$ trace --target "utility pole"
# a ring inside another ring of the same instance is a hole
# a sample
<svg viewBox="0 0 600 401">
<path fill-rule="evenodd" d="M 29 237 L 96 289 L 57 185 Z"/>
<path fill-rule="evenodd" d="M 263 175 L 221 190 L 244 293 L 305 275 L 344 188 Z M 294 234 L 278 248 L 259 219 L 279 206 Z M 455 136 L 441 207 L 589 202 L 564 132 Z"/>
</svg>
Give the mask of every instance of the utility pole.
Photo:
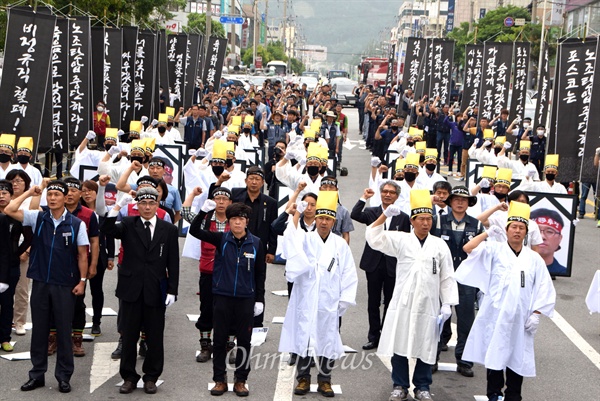
<svg viewBox="0 0 600 401">
<path fill-rule="evenodd" d="M 264 23 L 266 24 L 265 31 L 266 36 L 265 39 L 265 44 L 266 46 L 269 42 L 269 33 L 268 14 L 268 8 L 269 0 L 266 0 L 265 9 L 265 21 Z"/>
<path fill-rule="evenodd" d="M 287 57 L 288 42 L 287 37 L 287 0 L 284 0 L 283 11 L 283 37 L 284 53 Z"/>
<path fill-rule="evenodd" d="M 211 35 L 212 15 L 212 6 L 211 1 L 213 0 L 207 0 L 206 22 L 206 36 L 204 42 L 204 50 L 206 55 L 208 50 L 208 45 L 209 39 Z"/>
<path fill-rule="evenodd" d="M 256 66 L 257 48 L 257 0 L 254 0 L 253 3 L 253 64 L 254 68 Z"/>
<path fill-rule="evenodd" d="M 437 6 L 436 25 L 436 29 L 439 33 L 435 36 L 438 36 L 440 39 L 442 36 L 442 31 L 440 27 L 440 14 L 441 0 L 438 0 L 437 2 Z"/>
<path fill-rule="evenodd" d="M 469 28 L 469 32 L 472 32 L 473 28 L 474 20 L 474 0 L 471 0 L 470 3 L 470 11 Z M 536 0 L 532 0 L 534 1 Z"/>
<path fill-rule="evenodd" d="M 231 54 L 236 54 L 236 58 L 237 58 L 236 47 L 236 32 L 235 34 L 236 24 L 231 23 L 233 24 L 230 24 L 231 28 L 230 33 L 230 41 Z M 235 0 L 230 0 L 230 12 L 231 16 L 236 16 L 235 7 Z M 234 60 L 230 60 L 231 66 L 234 62 Z"/>
<path fill-rule="evenodd" d="M 538 94 L 540 89 L 540 82 L 542 70 L 542 66 L 544 51 L 543 53 L 544 45 L 545 28 L 546 18 L 546 12 L 547 0 L 544 0 L 543 6 L 542 19 L 542 24 L 540 42 L 540 51 L 538 65 L 538 73 L 537 82 Z M 535 4 L 535 0 L 533 0 L 533 4 Z"/>
</svg>

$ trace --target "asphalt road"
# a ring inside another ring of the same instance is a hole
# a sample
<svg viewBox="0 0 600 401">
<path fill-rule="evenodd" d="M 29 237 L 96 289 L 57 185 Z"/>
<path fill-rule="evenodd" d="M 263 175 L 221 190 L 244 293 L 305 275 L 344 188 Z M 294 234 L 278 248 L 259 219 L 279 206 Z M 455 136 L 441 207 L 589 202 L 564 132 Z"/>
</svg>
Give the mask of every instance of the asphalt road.
<svg viewBox="0 0 600 401">
<path fill-rule="evenodd" d="M 30 362 L 0 360 L 1 382 L 0 400 L 43 400 L 59 398 L 66 400 L 138 400 L 145 399 L 174 400 L 207 399 L 213 398 L 207 390 L 212 377 L 212 363 L 200 364 L 194 361 L 200 335 L 186 314 L 198 314 L 197 282 L 198 276 L 198 262 L 182 258 L 179 300 L 167 311 L 165 337 L 166 352 L 164 372 L 161 378 L 164 382 L 155 396 L 145 395 L 141 389 L 129 395 L 119 395 L 116 385 L 120 380 L 117 363 L 110 361 L 110 352 L 115 348 L 118 337 L 115 317 L 104 317 L 102 324 L 103 334 L 92 342 L 84 343 L 88 355 L 76 359 L 76 368 L 71 383 L 74 390 L 69 394 L 59 394 L 52 373 L 56 358 L 50 356 L 46 387 L 24 394 L 18 389 L 27 379 Z M 543 318 L 536 338 L 537 378 L 525 378 L 523 393 L 525 401 L 553 401 L 567 399 L 600 400 L 600 315 L 589 315 L 585 305 L 585 296 L 600 260 L 600 231 L 589 217 L 579 223 L 576 232 L 573 278 L 558 278 L 554 283 L 558 294 L 556 310 L 563 319 Z M 332 379 L 333 385 L 340 385 L 342 393 L 335 396 L 338 400 L 387 400 L 392 386 L 388 361 L 382 361 L 373 352 L 365 353 L 360 347 L 367 341 L 367 295 L 365 274 L 359 270 L 359 282 L 356 307 L 350 308 L 344 317 L 341 331 L 344 343 L 360 352 L 348 355 L 336 364 Z M 287 298 L 275 295 L 270 292 L 286 289 L 282 266 L 272 265 L 268 266 L 265 325 L 270 328 L 266 342 L 254 350 L 254 358 L 248 384 L 251 399 L 284 401 L 295 399 L 309 400 L 323 397 L 314 392 L 302 397 L 292 395 L 294 371 L 279 361 L 278 347 L 281 325 L 271 323 L 272 318 L 285 316 Z M 370 155 L 358 141 L 356 109 L 349 109 L 351 150 L 344 149 L 344 165 L 349 171 L 348 177 L 340 177 L 341 202 L 350 210 L 368 183 Z M 485 394 L 485 368 L 475 365 L 475 378 L 464 378 L 454 371 L 440 371 L 433 376 L 432 393 L 436 401 L 474 400 Z M 357 266 L 364 246 L 364 226 L 355 222 L 355 230 L 351 235 L 351 247 Z M 114 296 L 117 275 L 114 270 L 105 275 L 106 307 L 117 310 L 117 300 Z M 30 335 L 12 337 L 17 341 L 14 353 L 28 351 Z M 453 351 L 451 347 L 449 352 L 442 353 L 441 362 L 454 363 Z M 238 398 L 231 392 L 224 395 L 219 399 Z M 87 304 L 92 305 L 88 290 Z M 140 372 L 142 362 L 140 358 L 138 366 Z"/>
</svg>

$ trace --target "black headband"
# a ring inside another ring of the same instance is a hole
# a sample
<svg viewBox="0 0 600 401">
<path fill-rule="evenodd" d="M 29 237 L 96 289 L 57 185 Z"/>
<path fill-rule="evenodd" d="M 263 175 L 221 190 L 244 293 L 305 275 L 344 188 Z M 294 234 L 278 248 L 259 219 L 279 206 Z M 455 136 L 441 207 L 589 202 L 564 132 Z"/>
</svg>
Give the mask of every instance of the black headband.
<svg viewBox="0 0 600 401">
<path fill-rule="evenodd" d="M 148 199 L 156 201 L 158 201 L 158 197 L 156 194 L 150 193 L 144 193 L 136 196 L 136 201 L 140 202 L 142 200 Z"/>
<path fill-rule="evenodd" d="M 83 189 L 82 188 L 82 184 L 79 182 L 64 181 L 67 186 L 68 187 L 75 188 L 79 190 Z"/>
<path fill-rule="evenodd" d="M 165 166 L 165 162 L 159 159 L 154 159 L 149 162 L 149 166 L 157 165 L 164 168 Z"/>
<path fill-rule="evenodd" d="M 328 179 L 326 180 L 322 180 L 321 182 L 321 186 L 326 185 L 332 185 L 336 187 L 337 189 L 337 182 L 333 180 Z"/>
<path fill-rule="evenodd" d="M 231 199 L 231 194 L 229 191 L 223 190 L 217 190 L 213 191 L 213 198 L 219 196 L 225 196 L 230 199 Z"/>
<path fill-rule="evenodd" d="M 265 176 L 263 171 L 259 169 L 251 171 L 247 171 L 247 177 L 251 175 L 256 175 L 260 176 L 264 181 L 265 177 Z"/>
<path fill-rule="evenodd" d="M 141 179 L 137 181 L 138 188 L 139 187 L 143 185 L 149 185 L 153 187 L 153 188 L 157 188 L 158 186 L 156 182 L 151 180 L 143 179 Z"/>
<path fill-rule="evenodd" d="M 57 183 L 52 183 L 48 185 L 47 190 L 48 191 L 50 191 L 54 190 L 59 191 L 65 195 L 66 195 L 67 191 L 67 187 L 66 189 L 65 186 L 62 185 Z"/>
</svg>

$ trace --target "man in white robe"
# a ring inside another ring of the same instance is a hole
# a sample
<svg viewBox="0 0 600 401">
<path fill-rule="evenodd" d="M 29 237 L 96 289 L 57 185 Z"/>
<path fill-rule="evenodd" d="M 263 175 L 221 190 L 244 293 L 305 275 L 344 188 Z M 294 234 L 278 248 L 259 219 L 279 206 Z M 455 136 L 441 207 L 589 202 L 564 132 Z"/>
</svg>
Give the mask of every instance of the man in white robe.
<svg viewBox="0 0 600 401">
<path fill-rule="evenodd" d="M 379 344 L 378 355 L 391 357 L 393 388 L 389 401 L 408 400 L 409 379 L 408 358 L 417 358 L 413 379 L 415 399 L 422 401 L 431 401 L 430 386 L 432 382 L 432 365 L 436 362 L 437 346 L 443 324 L 451 315 L 451 305 L 458 305 L 458 288 L 453 276 L 454 271 L 451 252 L 443 239 L 429 235 L 432 225 L 432 204 L 429 191 L 425 189 L 413 189 L 410 194 L 412 233 L 389 231 L 384 230 L 384 223 L 400 212 L 401 208 L 396 205 L 390 205 L 374 223 L 367 228 L 365 236 L 370 247 L 387 255 L 397 258 L 396 281 L 392 298 L 388 307 Z"/>
<path fill-rule="evenodd" d="M 539 323 L 540 313 L 552 318 L 554 309 L 556 294 L 546 265 L 540 255 L 522 244 L 527 233 L 530 209 L 529 205 L 517 202 L 512 202 L 506 228 L 492 226 L 488 232 L 480 234 L 464 246 L 465 252 L 469 253 L 469 257 L 460 265 L 455 274 L 456 280 L 462 284 L 477 287 L 484 294 L 479 311 L 468 338 L 463 355 L 466 359 L 482 364 L 487 368 L 487 396 L 490 401 L 497 401 L 502 395 L 505 382 L 504 401 L 520 401 L 523 377 L 535 377 L 534 339 Z M 488 236 L 505 240 L 499 241 L 485 241 Z M 504 376 L 506 370 L 506 381 Z"/>
<path fill-rule="evenodd" d="M 350 305 L 355 305 L 358 278 L 351 250 L 343 238 L 332 234 L 337 209 L 338 193 L 333 191 L 321 191 L 318 195 L 316 210 L 316 231 L 305 232 L 299 225 L 301 210 L 296 210 L 292 223 L 288 224 L 284 236 L 284 244 L 286 259 L 286 279 L 294 284 L 282 329 L 279 351 L 298 354 L 297 371 L 298 384 L 293 392 L 298 395 L 307 394 L 310 389 L 310 367 L 312 356 L 318 361 L 318 391 L 326 397 L 333 397 L 334 393 L 331 387 L 331 371 L 335 360 L 345 355 L 339 329 L 340 318 Z"/>
</svg>

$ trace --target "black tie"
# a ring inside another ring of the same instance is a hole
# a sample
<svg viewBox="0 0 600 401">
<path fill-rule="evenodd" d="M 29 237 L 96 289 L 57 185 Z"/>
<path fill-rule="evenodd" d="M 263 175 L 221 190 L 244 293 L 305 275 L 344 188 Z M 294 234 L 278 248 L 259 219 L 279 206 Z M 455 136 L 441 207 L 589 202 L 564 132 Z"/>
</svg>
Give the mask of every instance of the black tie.
<svg viewBox="0 0 600 401">
<path fill-rule="evenodd" d="M 439 212 L 438 212 L 441 217 L 444 211 L 444 209 L 440 208 Z"/>
<path fill-rule="evenodd" d="M 145 227 L 146 237 L 148 245 L 151 243 L 152 236 L 151 233 L 150 227 L 151 223 L 149 221 L 145 221 L 147 222 L 144 222 Z"/>
</svg>

